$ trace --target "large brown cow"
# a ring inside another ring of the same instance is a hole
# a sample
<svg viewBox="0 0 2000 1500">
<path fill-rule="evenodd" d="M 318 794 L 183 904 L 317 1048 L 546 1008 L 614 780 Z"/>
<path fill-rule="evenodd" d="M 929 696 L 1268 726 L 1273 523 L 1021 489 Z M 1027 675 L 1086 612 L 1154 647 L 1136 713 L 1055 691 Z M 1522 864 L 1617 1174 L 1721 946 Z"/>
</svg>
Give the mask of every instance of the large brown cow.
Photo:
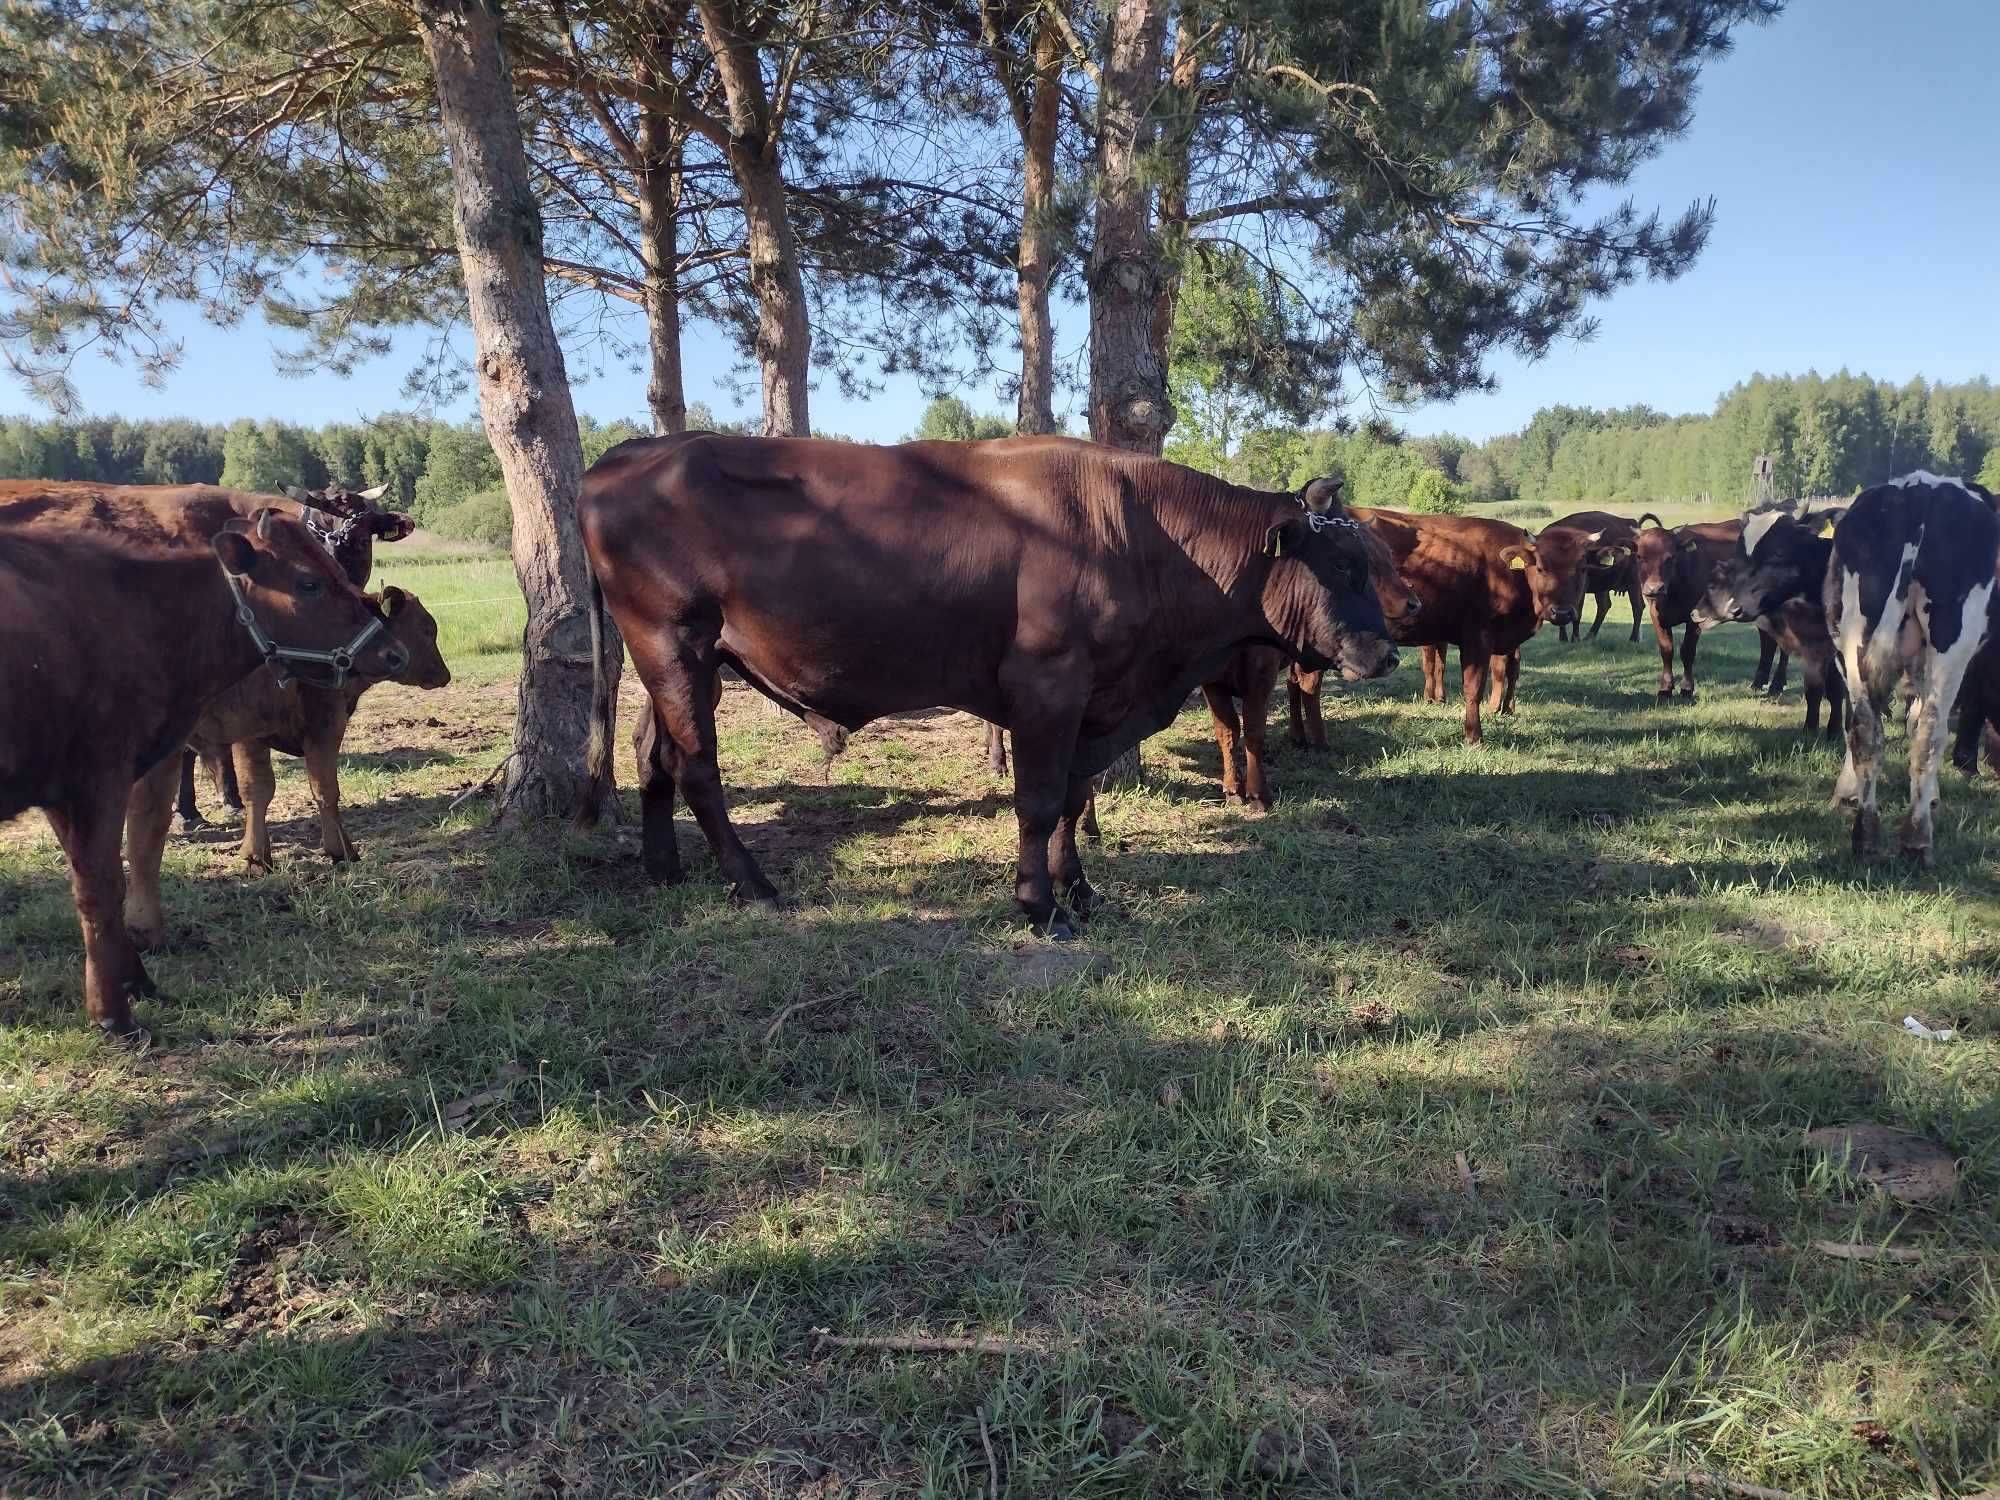
<svg viewBox="0 0 2000 1500">
<path fill-rule="evenodd" d="M 1664 702 L 1675 695 L 1674 630 L 1683 629 L 1680 651 L 1683 673 L 1679 693 L 1690 700 L 1696 696 L 1695 661 L 1702 628 L 1694 613 L 1703 605 L 1717 570 L 1728 562 L 1737 549 L 1742 527 L 1739 520 L 1687 524 L 1670 530 L 1658 525 L 1641 530 L 1638 543 L 1638 578 L 1656 634 L 1662 665 L 1656 696 Z"/>
<path fill-rule="evenodd" d="M 1133 743 L 1170 723 L 1191 691 L 1242 646 L 1263 641 L 1358 680 L 1388 671 L 1396 660 L 1366 575 L 1366 552 L 1350 521 L 1303 511 L 1296 496 L 1246 490 L 1160 460 L 1055 436 L 878 447 L 825 441 L 691 434 L 623 443 L 587 474 L 578 509 L 595 578 L 626 641 L 657 721 L 654 752 L 640 768 L 645 869 L 659 881 L 681 878 L 671 810 L 682 791 L 737 896 L 772 903 L 778 896 L 729 823 L 714 749 L 717 671 L 724 662 L 780 704 L 817 722 L 853 729 L 887 713 L 955 706 L 1012 731 L 1019 844 L 1016 899 L 1038 929 L 1071 936 L 1051 879 L 1051 856 L 1070 911 L 1087 917 L 1091 898 L 1074 838 L 1093 777 Z M 592 770 L 608 778 L 611 702 L 602 691 Z"/>
<path fill-rule="evenodd" d="M 1464 697 L 1463 737 L 1469 746 L 1482 743 L 1481 703 L 1491 678 L 1493 712 L 1511 713 L 1521 644 L 1560 610 L 1589 546 L 1588 534 L 1552 525 L 1533 538 L 1516 526 L 1486 518 L 1416 514 L 1358 507 L 1351 513 L 1389 548 L 1398 572 L 1423 603 L 1420 614 L 1389 627 L 1398 643 L 1422 645 L 1427 700 L 1444 702 L 1444 649 L 1458 648 Z"/>
<path fill-rule="evenodd" d="M 1224 801 L 1232 805 L 1245 803 L 1268 810 L 1272 804 L 1263 751 L 1270 698 L 1280 676 L 1288 667 L 1286 655 L 1272 647 L 1259 645 L 1239 650 L 1219 676 L 1201 684 L 1220 752 Z M 1389 626 L 1415 615 L 1422 603 L 1397 573 L 1389 550 L 1364 530 L 1370 584 Z M 1320 749 L 1327 747 L 1319 700 L 1323 672 L 1305 670 L 1296 663 L 1290 663 L 1289 700 L 1293 743 Z M 1307 509 L 1324 513 L 1338 498 L 1341 480 L 1314 480 L 1300 497 Z M 1240 780 L 1237 769 L 1237 748 L 1242 748 L 1244 766 Z"/>
<path fill-rule="evenodd" d="M 355 679 L 336 689 L 281 682 L 276 672 L 268 669 L 254 674 L 206 702 L 188 740 L 219 782 L 222 757 L 233 754 L 238 783 L 246 794 L 241 856 L 252 869 L 269 870 L 272 861 L 267 816 L 274 789 L 271 751 L 303 758 L 319 818 L 323 851 L 336 862 L 358 859 L 360 849 L 347 834 L 341 817 L 338 757 L 354 708 L 372 681 Z M 407 664 L 392 680 L 427 690 L 448 686 L 452 676 L 437 646 L 437 623 L 415 595 L 391 586 L 382 591 L 378 602 L 392 637 L 406 651 Z M 152 829 L 142 835 L 147 847 L 157 847 Z M 133 845 L 143 842 L 134 829 Z"/>
<path fill-rule="evenodd" d="M 85 949 L 85 1000 L 90 1019 L 121 1037 L 144 1038 L 131 1013 L 132 998 L 153 991 L 126 922 L 120 841 L 135 782 L 144 779 L 163 800 L 171 796 L 181 749 L 202 701 L 272 660 L 314 673 L 388 676 L 404 664 L 381 619 L 303 527 L 273 511 L 227 522 L 200 548 L 102 526 L 43 525 L 45 506 L 19 496 L 0 510 L 0 704 L 34 706 L 0 719 L 0 820 L 37 806 L 45 811 L 69 862 Z M 157 892 L 135 891 L 137 909 L 157 908 Z"/>
<path fill-rule="evenodd" d="M 1587 637 L 1596 639 L 1615 593 L 1629 596 L 1632 615 L 1630 641 L 1637 642 L 1643 612 L 1636 568 L 1636 544 L 1638 531 L 1650 512 L 1633 521 L 1602 510 L 1588 510 L 1569 514 L 1551 523 L 1551 527 L 1583 532 L 1592 545 L 1561 602 L 1562 610 L 1552 617 L 1558 626 L 1558 640 L 1575 641 L 1582 638 L 1582 601 L 1587 594 L 1595 599 L 1596 611 Z"/>
</svg>

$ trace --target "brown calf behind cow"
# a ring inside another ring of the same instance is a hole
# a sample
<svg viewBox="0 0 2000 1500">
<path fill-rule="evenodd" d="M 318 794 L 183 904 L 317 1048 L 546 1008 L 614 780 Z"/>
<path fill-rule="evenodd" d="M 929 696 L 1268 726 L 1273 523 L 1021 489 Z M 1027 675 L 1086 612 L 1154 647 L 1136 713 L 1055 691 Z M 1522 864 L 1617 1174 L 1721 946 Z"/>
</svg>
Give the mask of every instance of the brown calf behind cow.
<svg viewBox="0 0 2000 1500">
<path fill-rule="evenodd" d="M 136 781 L 165 804 L 171 799 L 182 747 L 203 701 L 276 658 L 334 681 L 347 675 L 388 676 L 406 664 L 381 618 L 303 525 L 269 508 L 248 519 L 229 514 L 196 546 L 156 528 L 136 534 L 109 524 L 70 525 L 51 522 L 49 505 L 11 485 L 10 504 L 0 505 L 0 703 L 34 707 L 0 717 L 0 821 L 37 806 L 45 811 L 69 863 L 85 951 L 85 1003 L 90 1019 L 120 1037 L 144 1039 L 132 1013 L 133 997 L 153 992 L 133 934 L 158 935 L 158 891 L 147 887 L 143 870 L 158 867 L 157 853 L 137 849 L 130 909 L 119 848 Z"/>
<path fill-rule="evenodd" d="M 269 870 L 273 862 L 267 816 L 274 789 L 271 751 L 303 758 L 318 816 L 323 850 L 335 862 L 357 859 L 360 847 L 348 836 L 341 816 L 338 758 L 354 708 L 372 682 L 357 679 L 332 689 L 283 682 L 268 668 L 247 678 L 206 702 L 188 740 L 219 782 L 224 756 L 231 756 L 245 803 L 241 856 L 253 870 Z M 407 652 L 407 665 L 390 680 L 431 691 L 448 685 L 452 676 L 438 648 L 436 622 L 415 595 L 391 586 L 380 593 L 379 605 L 394 640 Z M 147 807 L 145 816 L 159 816 L 159 809 Z M 146 847 L 153 847 L 153 834 L 146 832 Z"/>
</svg>

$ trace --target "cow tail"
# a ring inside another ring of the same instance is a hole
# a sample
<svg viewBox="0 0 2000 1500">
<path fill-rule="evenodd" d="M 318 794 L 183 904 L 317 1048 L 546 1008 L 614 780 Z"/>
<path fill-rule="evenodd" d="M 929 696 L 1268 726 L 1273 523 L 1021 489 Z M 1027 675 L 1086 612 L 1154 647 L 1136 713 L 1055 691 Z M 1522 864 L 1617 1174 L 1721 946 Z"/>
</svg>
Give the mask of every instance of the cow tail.
<svg viewBox="0 0 2000 1500">
<path fill-rule="evenodd" d="M 612 758 L 617 704 L 606 662 L 606 646 L 603 619 L 605 604 L 599 580 L 586 554 L 586 570 L 589 581 L 589 611 L 592 670 L 591 720 L 586 751 L 586 788 L 575 819 L 581 827 L 595 824 L 605 803 L 615 794 Z"/>
</svg>

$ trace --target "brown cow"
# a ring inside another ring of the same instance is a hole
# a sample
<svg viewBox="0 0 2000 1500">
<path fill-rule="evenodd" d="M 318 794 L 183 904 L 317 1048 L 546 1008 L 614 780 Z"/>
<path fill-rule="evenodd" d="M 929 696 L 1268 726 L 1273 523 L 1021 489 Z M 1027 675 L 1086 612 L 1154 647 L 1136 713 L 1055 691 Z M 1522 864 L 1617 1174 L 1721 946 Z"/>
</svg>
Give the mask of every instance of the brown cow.
<svg viewBox="0 0 2000 1500">
<path fill-rule="evenodd" d="M 1737 549 L 1743 525 L 1737 520 L 1689 524 L 1669 530 L 1658 525 L 1641 530 L 1638 545 L 1638 570 L 1642 596 L 1646 598 L 1663 665 L 1656 695 L 1664 702 L 1675 693 L 1673 630 L 1685 627 L 1680 648 L 1684 676 L 1680 688 L 1681 695 L 1691 700 L 1696 696 L 1695 661 L 1702 626 L 1694 614 L 1706 598 L 1716 570 L 1728 562 Z"/>
<path fill-rule="evenodd" d="M 1572 642 L 1582 638 L 1582 601 L 1587 594 L 1595 598 L 1596 612 L 1587 637 L 1596 639 L 1615 593 L 1629 596 L 1632 615 L 1630 640 L 1636 643 L 1643 611 L 1635 563 L 1637 534 L 1650 512 L 1633 521 L 1602 510 L 1586 510 L 1561 517 L 1550 525 L 1585 533 L 1592 547 L 1561 603 L 1567 612 L 1551 616 L 1558 627 L 1558 639 Z"/>
<path fill-rule="evenodd" d="M 327 676 L 389 675 L 405 664 L 381 619 L 303 527 L 272 510 L 224 522 L 200 548 L 115 528 L 45 524 L 47 505 L 18 494 L 0 512 L 0 703 L 34 706 L 0 719 L 0 820 L 37 806 L 45 811 L 69 862 L 85 950 L 85 1001 L 90 1019 L 120 1037 L 144 1040 L 131 1011 L 133 995 L 153 992 L 126 921 L 119 841 L 136 779 L 163 803 L 172 796 L 180 749 L 203 701 L 271 660 Z M 158 910 L 158 897 L 135 876 L 134 911 L 142 916 Z M 134 869 L 144 869 L 149 852 L 138 850 Z"/>
<path fill-rule="evenodd" d="M 233 753 L 238 782 L 247 794 L 241 856 L 251 868 L 268 870 L 272 863 L 267 817 L 274 788 L 271 751 L 303 758 L 319 818 L 323 851 L 336 862 L 355 860 L 361 851 L 346 833 L 341 816 L 337 758 L 355 706 L 372 682 L 354 679 L 336 690 L 282 682 L 273 670 L 257 672 L 206 703 L 188 741 L 218 780 L 223 755 Z M 407 665 L 392 680 L 428 690 L 447 687 L 452 676 L 437 646 L 437 623 L 414 594 L 389 586 L 378 598 L 392 638 L 406 651 Z"/>
<path fill-rule="evenodd" d="M 1351 513 L 1388 547 L 1398 572 L 1423 603 L 1417 617 L 1390 626 L 1398 643 L 1422 645 L 1427 700 L 1444 702 L 1444 650 L 1455 645 L 1459 652 L 1464 700 L 1464 739 L 1469 746 L 1482 743 L 1481 704 L 1491 678 L 1493 712 L 1510 713 L 1519 671 L 1519 645 L 1558 612 L 1589 547 L 1586 533 L 1551 525 L 1535 537 L 1510 524 L 1479 517 L 1431 515 L 1358 508 Z"/>
<path fill-rule="evenodd" d="M 1270 646 L 1253 646 L 1236 653 L 1222 673 L 1201 685 L 1221 756 L 1223 795 L 1226 804 L 1250 803 L 1267 811 L 1273 803 L 1262 760 L 1270 697 L 1287 664 L 1285 654 Z M 1398 575 L 1388 549 L 1364 531 L 1369 580 L 1388 624 L 1414 616 L 1421 602 Z M 1288 681 L 1293 743 L 1324 750 L 1326 742 L 1319 701 L 1322 672 L 1306 671 L 1293 662 Z M 1300 497 L 1307 509 L 1324 513 L 1338 498 L 1341 480 L 1314 480 Z M 1244 771 L 1240 781 L 1236 766 L 1238 745 L 1243 751 Z"/>
<path fill-rule="evenodd" d="M 1359 680 L 1391 669 L 1396 657 L 1366 578 L 1366 553 L 1351 521 L 1303 512 L 1296 497 L 1248 490 L 1154 458 L 1058 437 L 873 446 L 805 439 L 758 439 L 699 433 L 629 442 L 613 449 L 587 474 L 578 510 L 594 575 L 649 693 L 658 731 L 640 775 L 645 870 L 658 881 L 682 876 L 671 816 L 676 791 L 683 792 L 737 896 L 772 903 L 778 897 L 728 820 L 716 758 L 717 673 L 723 663 L 808 722 L 852 729 L 883 715 L 935 706 L 958 707 L 1012 731 L 1018 830 L 1017 902 L 1040 930 L 1074 935 L 1057 903 L 1050 858 L 1071 911 L 1086 917 L 1091 900 L 1074 837 L 1095 773 L 1177 715 L 1188 693 L 1245 644 L 1264 641 Z M 608 778 L 612 700 L 601 682 L 591 767 L 601 786 Z"/>
</svg>

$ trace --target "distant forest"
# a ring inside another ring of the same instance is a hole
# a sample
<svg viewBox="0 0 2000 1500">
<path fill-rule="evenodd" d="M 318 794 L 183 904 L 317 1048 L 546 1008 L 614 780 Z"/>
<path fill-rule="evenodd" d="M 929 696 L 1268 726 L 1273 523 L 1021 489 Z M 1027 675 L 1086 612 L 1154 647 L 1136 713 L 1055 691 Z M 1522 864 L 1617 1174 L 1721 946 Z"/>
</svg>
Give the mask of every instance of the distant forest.
<svg viewBox="0 0 2000 1500">
<path fill-rule="evenodd" d="M 1454 435 L 1410 437 L 1378 422 L 1347 430 L 1252 429 L 1226 443 L 1177 427 L 1166 455 L 1245 484 L 1292 489 L 1318 474 L 1343 474 L 1355 503 L 1435 510 L 1519 500 L 1564 509 L 1706 498 L 1722 508 L 1745 500 L 1755 457 L 1772 455 L 1776 492 L 1782 496 L 1842 494 L 1914 469 L 1981 479 L 2000 491 L 2000 389 L 1984 379 L 1951 386 L 1914 380 L 1900 386 L 1844 372 L 1835 376 L 1755 376 L 1721 396 L 1711 414 L 1673 417 L 1644 406 L 1605 410 L 1568 406 L 1543 407 L 1523 431 L 1476 444 Z M 267 492 L 288 484 L 390 485 L 386 502 L 446 534 L 504 543 L 508 518 L 498 467 L 478 422 L 452 424 L 394 412 L 371 421 L 306 428 L 274 420 L 205 424 L 187 420 L 0 418 L 0 477 L 92 480 L 111 483 L 212 483 Z M 930 404 L 914 436 L 956 438 L 997 435 L 1010 425 L 948 397 Z M 582 419 L 586 462 L 643 430 L 631 423 Z M 697 404 L 690 425 L 732 431 Z"/>
</svg>

